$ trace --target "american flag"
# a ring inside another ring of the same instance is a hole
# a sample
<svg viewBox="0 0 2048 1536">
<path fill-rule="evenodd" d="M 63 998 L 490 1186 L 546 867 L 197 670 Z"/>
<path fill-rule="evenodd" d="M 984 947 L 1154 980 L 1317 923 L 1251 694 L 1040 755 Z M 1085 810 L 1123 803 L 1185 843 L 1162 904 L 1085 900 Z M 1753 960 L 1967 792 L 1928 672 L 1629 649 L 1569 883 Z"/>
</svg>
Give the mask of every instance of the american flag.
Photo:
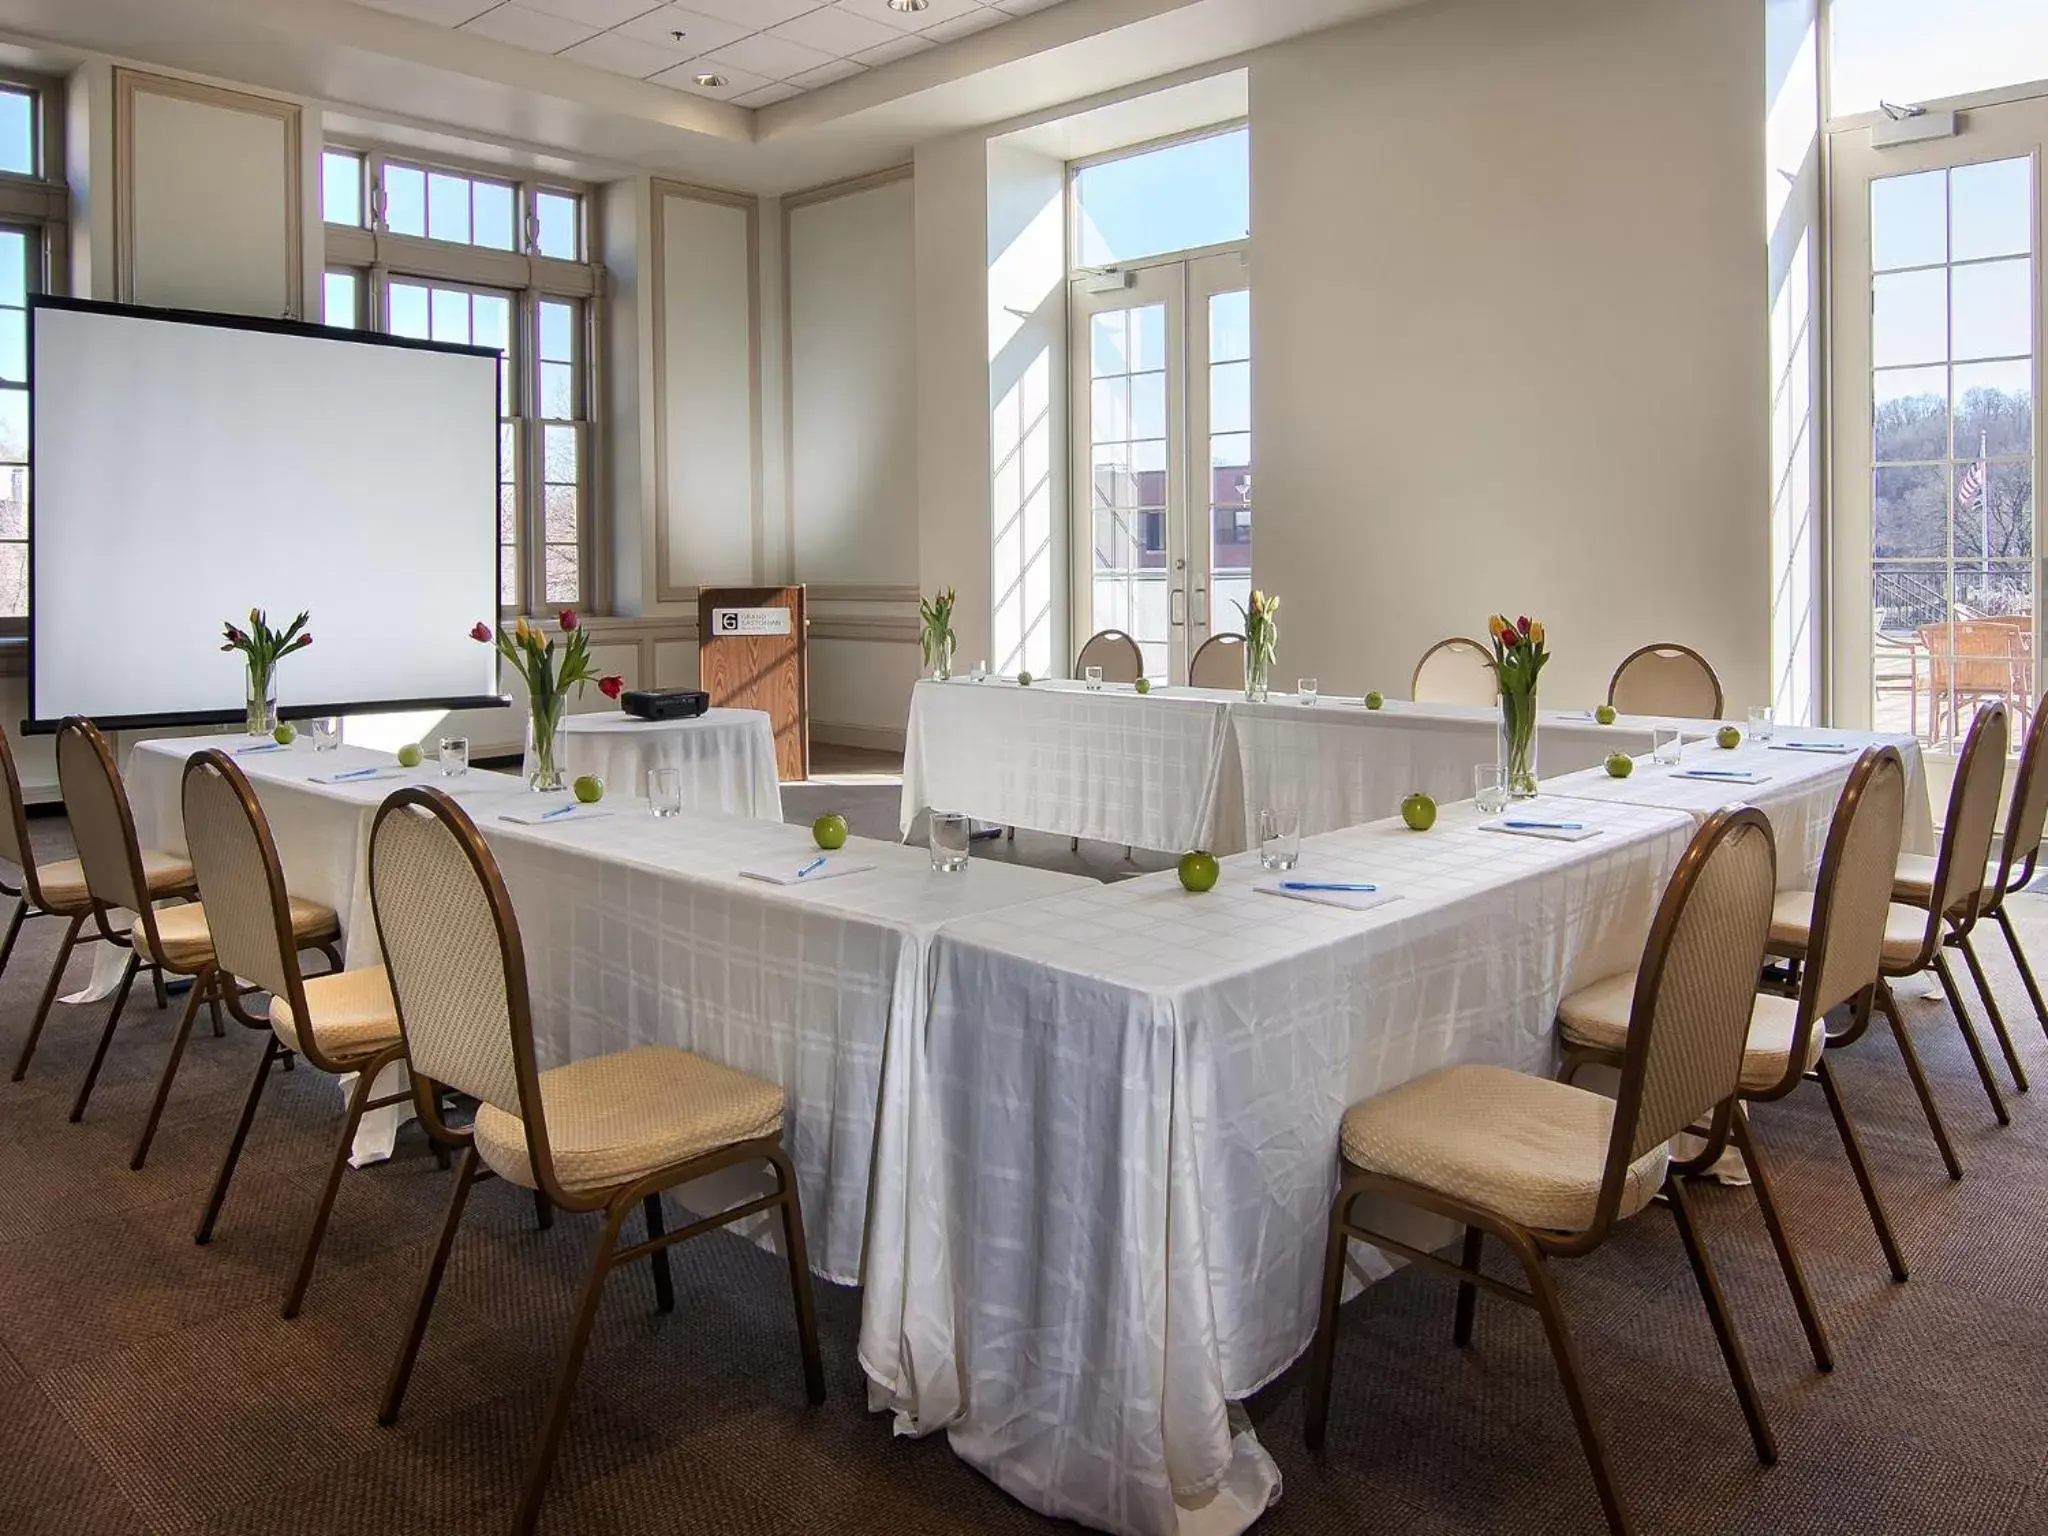
<svg viewBox="0 0 2048 1536">
<path fill-rule="evenodd" d="M 1958 507 L 1976 504 L 1984 493 L 1986 477 L 1985 466 L 1982 461 L 1975 461 L 1968 465 L 1957 479 L 1955 497 Z"/>
</svg>

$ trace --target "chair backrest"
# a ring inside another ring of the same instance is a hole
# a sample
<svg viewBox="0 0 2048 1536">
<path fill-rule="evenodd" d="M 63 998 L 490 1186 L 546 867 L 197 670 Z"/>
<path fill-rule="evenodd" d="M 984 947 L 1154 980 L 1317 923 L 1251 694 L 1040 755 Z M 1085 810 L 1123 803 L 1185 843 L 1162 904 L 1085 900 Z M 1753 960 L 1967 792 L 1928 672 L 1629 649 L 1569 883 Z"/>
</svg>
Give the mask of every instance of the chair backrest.
<svg viewBox="0 0 2048 1536">
<path fill-rule="evenodd" d="M 1084 644 L 1076 660 L 1075 675 L 1081 676 L 1089 666 L 1100 666 L 1104 681 L 1116 683 L 1134 683 L 1145 671 L 1142 652 L 1137 642 L 1125 632 L 1111 629 L 1098 632 Z"/>
<path fill-rule="evenodd" d="M 110 747 L 91 721 L 73 716 L 62 723 L 57 734 L 56 751 L 59 785 L 88 892 L 98 908 L 103 929 L 106 909 L 125 908 L 137 913 L 154 944 L 154 923 L 129 803 Z"/>
<path fill-rule="evenodd" d="M 1599 1211 L 1612 1216 L 1630 1163 L 1712 1113 L 1737 1091 L 1776 891 L 1774 836 L 1764 815 L 1753 807 L 1733 806 L 1714 813 L 1694 836 L 1664 892 L 1639 968 Z"/>
<path fill-rule="evenodd" d="M 1716 672 L 1699 652 L 1679 643 L 1660 642 L 1640 648 L 1624 659 L 1611 678 L 1607 702 L 1622 713 L 1717 720 L 1723 712 L 1724 695 Z"/>
<path fill-rule="evenodd" d="M 2048 754 L 2048 694 L 2037 705 L 2021 755 L 2010 804 L 2005 835 L 2001 845 L 1998 876 L 1990 895 L 1994 903 L 2002 900 L 2005 893 L 2027 883 L 2034 874 L 2044 836 L 2044 823 L 2048 823 L 2048 764 L 2043 760 Z"/>
<path fill-rule="evenodd" d="M 308 1016 L 284 876 L 268 822 L 245 775 L 227 754 L 210 748 L 187 760 L 181 787 L 186 840 L 218 968 L 285 1001 L 301 1024 Z M 299 1042 L 313 1044 L 308 1058 L 325 1071 L 312 1030 L 300 1028 Z"/>
<path fill-rule="evenodd" d="M 1410 694 L 1415 702 L 1492 705 L 1500 692 L 1492 664 L 1491 651 L 1484 643 L 1465 637 L 1451 637 L 1436 642 L 1424 652 L 1413 673 Z"/>
<path fill-rule="evenodd" d="M 1215 689 L 1238 689 L 1244 684 L 1244 658 L 1245 636 L 1239 633 L 1226 632 L 1211 635 L 1196 651 L 1189 668 L 1189 683 L 1192 687 Z"/>
<path fill-rule="evenodd" d="M 1980 913 L 2003 784 L 2010 718 L 2003 702 L 1992 700 L 1979 707 L 1958 758 L 1937 858 L 1922 961 L 1929 963 L 1941 936 L 1945 915 L 1966 932 Z"/>
<path fill-rule="evenodd" d="M 1801 1031 L 1874 984 L 1879 975 L 1881 952 L 1903 831 L 1907 779 L 1902 759 L 1894 747 L 1866 749 L 1854 765 L 1838 800 L 1822 856 L 1810 924 L 1798 1022 Z M 1804 1073 L 1807 1035 L 1799 1033 L 1791 1057 L 1793 1067 Z"/>
<path fill-rule="evenodd" d="M 22 890 L 33 905 L 39 907 L 44 904 L 38 881 L 33 849 L 28 834 L 24 803 L 17 768 L 5 732 L 0 730 L 0 787 L 4 787 L 5 804 L 0 806 L 0 858 L 17 865 L 21 872 Z"/>
</svg>

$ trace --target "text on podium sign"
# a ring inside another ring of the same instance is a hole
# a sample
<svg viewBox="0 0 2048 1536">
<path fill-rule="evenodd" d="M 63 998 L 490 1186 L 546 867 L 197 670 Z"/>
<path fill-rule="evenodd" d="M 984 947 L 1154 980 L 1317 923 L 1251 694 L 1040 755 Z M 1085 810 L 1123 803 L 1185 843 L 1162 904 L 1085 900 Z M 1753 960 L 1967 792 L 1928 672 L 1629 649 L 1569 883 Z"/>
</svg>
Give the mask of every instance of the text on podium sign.
<svg viewBox="0 0 2048 1536">
<path fill-rule="evenodd" d="M 787 607 L 748 607 L 714 608 L 712 612 L 712 634 L 720 636 L 786 636 L 792 634 L 792 613 Z"/>
</svg>

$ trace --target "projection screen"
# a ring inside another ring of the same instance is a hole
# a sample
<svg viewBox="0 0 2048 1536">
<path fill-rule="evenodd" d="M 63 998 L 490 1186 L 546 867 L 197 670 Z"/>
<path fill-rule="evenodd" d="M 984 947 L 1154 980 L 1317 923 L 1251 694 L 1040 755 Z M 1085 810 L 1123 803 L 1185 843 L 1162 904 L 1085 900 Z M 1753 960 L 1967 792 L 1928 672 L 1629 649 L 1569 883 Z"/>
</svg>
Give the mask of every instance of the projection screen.
<svg viewBox="0 0 2048 1536">
<path fill-rule="evenodd" d="M 493 352 L 279 322 L 40 298 L 31 301 L 30 729 L 47 728 L 76 713 L 109 728 L 238 721 L 244 712 L 244 659 L 220 648 L 222 626 L 262 607 L 275 625 L 306 609 L 315 642 L 278 666 L 280 713 L 302 715 L 378 709 L 479 707 L 499 703 L 495 652 L 467 632 L 498 614 L 499 356 Z"/>
</svg>

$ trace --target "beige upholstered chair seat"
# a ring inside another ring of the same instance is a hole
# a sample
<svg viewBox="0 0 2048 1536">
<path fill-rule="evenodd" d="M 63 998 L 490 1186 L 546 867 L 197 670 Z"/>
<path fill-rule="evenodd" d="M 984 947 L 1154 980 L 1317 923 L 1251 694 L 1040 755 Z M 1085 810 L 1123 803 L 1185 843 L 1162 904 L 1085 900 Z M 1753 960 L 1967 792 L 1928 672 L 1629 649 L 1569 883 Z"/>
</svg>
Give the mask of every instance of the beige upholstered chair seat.
<svg viewBox="0 0 2048 1536">
<path fill-rule="evenodd" d="M 90 901 L 86 879 L 80 862 L 74 858 L 36 866 L 38 883 L 49 911 L 70 915 L 89 909 Z M 192 864 L 185 857 L 146 849 L 141 855 L 147 888 L 152 895 L 161 897 L 193 889 L 194 873 Z"/>
<path fill-rule="evenodd" d="M 1341 1125 L 1341 1149 L 1351 1164 L 1477 1204 L 1533 1229 L 1578 1232 L 1592 1224 L 1610 1141 L 1614 1103 L 1601 1095 L 1495 1066 L 1469 1065 L 1439 1070 L 1350 1108 Z M 1624 1217 L 1641 1210 L 1662 1186 L 1669 1150 L 1660 1145 L 1630 1165 L 1618 1215 Z"/>
<path fill-rule="evenodd" d="M 1894 896 L 1902 902 L 1918 905 L 1923 911 L 1931 901 L 1938 859 L 1927 855 L 1904 854 L 1899 857 L 1893 886 Z M 1998 862 L 1994 859 L 1987 864 L 1983 889 L 1987 894 L 1996 887 L 1999 876 Z"/>
<path fill-rule="evenodd" d="M 779 1133 L 783 1121 L 784 1092 L 778 1087 L 684 1050 L 650 1045 L 581 1061 L 538 1074 L 549 1148 L 562 1187 L 578 1194 L 604 1190 L 734 1144 Z M 473 1128 L 481 1159 L 501 1177 L 526 1187 L 535 1187 L 522 1120 L 486 1102 L 479 1106 Z"/>
<path fill-rule="evenodd" d="M 1637 976 L 1635 971 L 1612 975 L 1564 998 L 1559 1009 L 1560 1026 L 1568 1043 L 1593 1049 L 1620 1052 L 1625 1051 Z M 1797 1024 L 1797 1000 L 1759 993 L 1754 1004 L 1740 1077 L 1740 1088 L 1746 1092 L 1763 1092 L 1777 1086 L 1785 1077 Z M 1804 1070 L 1812 1069 L 1825 1044 L 1825 1031 L 1817 1026 L 1811 1033 Z"/>
<path fill-rule="evenodd" d="M 213 942 L 201 902 L 160 909 L 154 915 L 163 953 L 152 953 L 144 926 L 139 919 L 130 933 L 136 953 L 180 974 L 197 974 L 214 962 Z M 293 936 L 302 945 L 340 938 L 338 918 L 331 908 L 302 898 L 290 897 L 290 911 Z"/>
<path fill-rule="evenodd" d="M 336 1057 L 368 1056 L 400 1041 L 400 1029 L 386 969 L 380 965 L 304 978 L 302 984 L 316 1042 L 322 1053 Z M 297 1021 L 286 997 L 275 996 L 268 1015 L 278 1038 L 290 1049 L 301 1050 Z"/>
<path fill-rule="evenodd" d="M 1796 959 L 1803 958 L 1808 943 L 1814 896 L 1813 892 L 1781 891 L 1775 900 L 1767 952 Z M 1887 910 L 1881 960 L 1887 966 L 1908 966 L 1918 957 L 1926 932 L 1928 917 L 1925 909 L 1892 903 Z"/>
</svg>

